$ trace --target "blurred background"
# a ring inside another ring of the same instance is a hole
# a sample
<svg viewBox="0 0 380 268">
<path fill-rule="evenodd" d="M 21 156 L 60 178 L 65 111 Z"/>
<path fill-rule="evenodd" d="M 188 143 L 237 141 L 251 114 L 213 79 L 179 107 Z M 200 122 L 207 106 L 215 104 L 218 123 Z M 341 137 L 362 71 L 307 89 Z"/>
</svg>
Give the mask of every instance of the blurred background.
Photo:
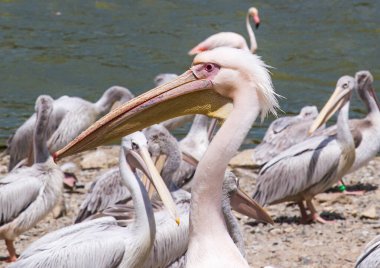
<svg viewBox="0 0 380 268">
<path fill-rule="evenodd" d="M 216 1 L 197 0 L 189 1 L 156 1 L 152 0 L 130 1 L 64 1 L 0 0 L 0 146 L 4 146 L 9 135 L 33 113 L 35 98 L 41 94 L 50 94 L 54 99 L 62 95 L 79 96 L 95 102 L 109 86 L 118 85 L 127 87 L 136 95 L 152 88 L 154 75 L 165 72 L 183 73 L 191 65 L 192 59 L 186 54 L 191 48 L 212 34 L 222 31 L 234 31 L 248 38 L 245 26 L 245 17 L 248 7 L 253 6 L 258 7 L 261 20 L 260 28 L 255 33 L 259 48 L 257 53 L 268 64 L 273 66 L 272 75 L 276 91 L 284 97 L 280 102 L 283 111 L 279 115 L 298 113 L 299 109 L 305 105 L 316 105 L 320 109 L 333 90 L 337 79 L 344 74 L 354 75 L 356 71 L 366 69 L 371 71 L 375 79 L 375 87 L 379 85 L 380 75 L 380 1 L 373 0 L 277 1 L 232 1 L 228 0 Z M 263 123 L 257 122 L 242 147 L 248 147 L 260 140 L 273 117 L 268 117 Z M 355 99 L 352 104 L 351 117 L 362 117 L 365 111 L 364 106 Z M 178 136 L 185 135 L 188 125 L 177 131 Z"/>
</svg>

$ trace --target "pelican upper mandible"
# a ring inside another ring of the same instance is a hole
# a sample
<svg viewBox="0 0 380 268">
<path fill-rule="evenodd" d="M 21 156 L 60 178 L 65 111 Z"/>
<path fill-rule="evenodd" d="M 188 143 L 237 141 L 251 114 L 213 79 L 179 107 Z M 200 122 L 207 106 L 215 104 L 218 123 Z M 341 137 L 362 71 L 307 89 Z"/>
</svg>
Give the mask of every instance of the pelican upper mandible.
<svg viewBox="0 0 380 268">
<path fill-rule="evenodd" d="M 246 41 L 244 37 L 234 32 L 222 32 L 212 35 L 200 43 L 189 51 L 188 55 L 194 55 L 207 50 L 211 50 L 218 47 L 230 47 L 237 48 L 249 51 L 255 53 L 257 49 L 257 42 L 253 31 L 249 21 L 251 16 L 255 24 L 257 30 L 260 24 L 259 12 L 256 7 L 252 7 L 248 9 L 246 17 L 246 25 L 247 31 L 249 35 L 250 41 L 250 49 L 248 46 Z"/>
<path fill-rule="evenodd" d="M 195 183 L 192 192 L 189 245 L 187 253 L 187 267 L 248 267 L 248 263 L 242 256 L 229 235 L 221 209 L 222 205 L 222 187 L 225 171 L 230 160 L 236 153 L 259 113 L 263 117 L 270 111 L 275 113 L 275 109 L 278 105 L 271 78 L 264 62 L 257 56 L 245 50 L 222 47 L 212 50 L 203 52 L 195 57 L 192 67 L 173 81 L 151 90 L 135 98 L 106 115 L 85 131 L 67 146 L 53 155 L 57 159 L 92 148 L 153 124 L 174 117 L 194 113 L 200 113 L 220 119 L 227 119 L 216 134 L 198 166 L 194 176 Z"/>
</svg>

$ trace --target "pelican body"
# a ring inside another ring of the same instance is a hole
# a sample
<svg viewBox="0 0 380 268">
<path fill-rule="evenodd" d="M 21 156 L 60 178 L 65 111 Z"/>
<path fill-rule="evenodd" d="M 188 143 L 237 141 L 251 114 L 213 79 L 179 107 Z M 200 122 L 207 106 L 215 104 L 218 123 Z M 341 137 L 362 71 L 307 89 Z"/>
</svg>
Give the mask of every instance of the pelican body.
<svg viewBox="0 0 380 268">
<path fill-rule="evenodd" d="M 272 204 L 288 201 L 297 202 L 300 207 L 303 221 L 307 223 L 308 219 L 303 206 L 304 199 L 311 213 L 311 219 L 323 222 L 326 222 L 317 214 L 312 202 L 312 198 L 317 194 L 325 191 L 345 175 L 351 167 L 355 158 L 355 146 L 348 124 L 349 101 L 352 93 L 356 85 L 355 81 L 352 77 L 344 76 L 338 80 L 336 89 L 334 93 L 314 122 L 310 129 L 311 133 L 323 124 L 337 109 L 341 109 L 338 116 L 338 131 L 336 136 L 318 136 L 309 138 L 302 142 L 287 149 L 271 160 L 260 170 L 255 190 L 252 197 L 261 205 Z"/>
<path fill-rule="evenodd" d="M 0 238 L 5 239 L 10 256 L 8 261 L 16 261 L 16 253 L 13 244 L 13 240 L 19 235 L 33 227 L 51 211 L 57 203 L 62 193 L 62 184 L 64 176 L 62 172 L 54 162 L 48 151 L 47 144 L 47 133 L 46 128 L 49 123 L 50 118 L 53 107 L 53 100 L 49 96 L 41 95 L 36 102 L 36 119 L 33 133 L 34 163 L 31 167 L 24 167 L 11 172 L 5 177 L 0 180 Z"/>
<path fill-rule="evenodd" d="M 367 165 L 370 160 L 373 159 L 380 150 L 380 139 L 378 138 L 380 131 L 380 113 L 379 104 L 373 85 L 373 77 L 369 71 L 360 71 L 356 73 L 355 78 L 357 85 L 357 89 L 358 95 L 367 108 L 367 116 L 362 119 L 353 119 L 349 120 L 349 127 L 355 142 L 356 149 L 355 150 L 355 160 L 349 171 L 349 173 L 353 172 L 366 165 Z M 333 126 L 324 130 L 315 132 L 315 135 L 334 135 L 337 131 L 337 126 Z"/>
</svg>

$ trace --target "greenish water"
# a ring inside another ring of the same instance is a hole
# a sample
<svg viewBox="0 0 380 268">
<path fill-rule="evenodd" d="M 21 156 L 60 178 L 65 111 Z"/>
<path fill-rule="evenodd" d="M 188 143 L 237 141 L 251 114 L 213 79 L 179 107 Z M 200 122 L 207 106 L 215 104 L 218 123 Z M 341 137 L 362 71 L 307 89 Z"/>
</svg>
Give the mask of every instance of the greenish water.
<svg viewBox="0 0 380 268">
<path fill-rule="evenodd" d="M 155 1 L 151 0 L 135 1 L 58 1 L 0 0 L 0 144 L 4 144 L 8 136 L 33 112 L 35 98 L 41 94 L 48 94 L 55 98 L 64 95 L 79 96 L 95 102 L 105 89 L 115 84 L 126 86 L 137 95 L 153 87 L 152 79 L 157 73 L 168 72 L 182 73 L 189 67 L 192 60 L 186 53 L 190 48 L 211 34 L 222 31 L 235 31 L 247 37 L 244 20 L 246 11 L 251 5 L 258 6 L 262 23 L 256 33 L 259 49 L 258 53 L 266 63 L 272 66 L 273 80 L 277 92 L 285 97 L 280 103 L 284 113 L 293 114 L 306 104 L 314 104 L 320 108 L 331 93 L 338 78 L 345 74 L 353 75 L 357 70 L 369 69 L 377 80 L 374 85 L 379 85 L 380 75 L 379 57 L 380 53 L 380 1 L 254 1 Z M 272 117 L 254 127 L 246 141 L 246 145 L 261 138 Z M 351 116 L 356 117 L 363 116 L 364 110 L 359 101 L 354 101 Z M 182 136 L 186 129 L 180 129 L 177 134 Z"/>
</svg>

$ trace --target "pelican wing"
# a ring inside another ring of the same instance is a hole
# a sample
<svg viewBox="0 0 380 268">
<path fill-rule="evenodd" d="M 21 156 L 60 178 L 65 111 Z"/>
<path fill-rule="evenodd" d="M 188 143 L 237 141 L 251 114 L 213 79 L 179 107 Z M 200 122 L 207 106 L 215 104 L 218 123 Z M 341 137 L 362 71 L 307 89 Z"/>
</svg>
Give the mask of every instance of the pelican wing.
<svg viewBox="0 0 380 268">
<path fill-rule="evenodd" d="M 253 154 L 253 159 L 254 163 L 260 166 L 266 163 L 281 152 L 294 145 L 301 142 L 307 138 L 307 132 L 311 125 L 313 121 L 305 119 L 303 121 L 297 120 L 297 117 L 285 117 L 277 119 L 274 123 L 273 122 L 264 137 L 262 143 L 257 146 L 256 147 Z"/>
<path fill-rule="evenodd" d="M 62 148 L 70 142 L 97 120 L 98 113 L 94 112 L 90 112 L 89 110 L 93 110 L 93 107 L 88 105 L 77 105 L 74 109 L 68 110 L 65 114 L 62 120 L 56 130 L 51 136 L 48 142 L 48 145 L 50 152 L 55 152 Z M 87 103 L 86 101 L 82 103 Z"/>
<path fill-rule="evenodd" d="M 34 176 L 28 175 L 26 171 L 30 170 L 30 168 L 23 168 L 11 173 L 5 177 L 0 180 L 0 226 L 1 226 L 12 221 L 32 203 L 34 202 L 39 194 L 42 187 L 43 187 L 43 183 Z"/>
<path fill-rule="evenodd" d="M 329 180 L 334 176 L 340 160 L 341 150 L 339 145 L 334 137 L 324 136 L 318 136 L 306 140 L 301 143 L 291 147 L 281 153 L 266 164 L 260 171 L 255 191 L 253 197 L 256 201 L 263 205 L 284 201 L 291 197 L 297 196 L 303 192 L 309 190 L 314 187 L 318 187 L 323 189 L 330 186 L 331 182 Z M 316 193 L 321 191 L 316 189 Z"/>
<path fill-rule="evenodd" d="M 12 136 L 8 139 L 7 150 L 10 156 L 9 169 L 10 171 L 15 166 L 22 160 L 27 157 L 29 153 L 32 149 L 33 142 L 32 140 L 35 122 L 36 120 L 36 116 L 34 113 L 30 118 L 21 125 Z"/>
<path fill-rule="evenodd" d="M 143 267 L 166 267 L 180 259 L 185 254 L 188 247 L 189 235 L 189 222 L 190 200 L 191 197 L 189 193 L 181 189 L 171 193 L 174 199 L 180 216 L 180 224 L 179 226 L 174 222 L 169 213 L 165 209 L 156 213 L 155 212 L 156 230 L 156 235 L 153 247 L 149 256 L 146 260 Z"/>
<path fill-rule="evenodd" d="M 81 205 L 78 215 L 75 221 L 75 223 L 81 222 L 90 216 L 104 210 L 108 207 L 115 206 L 113 205 L 123 203 L 130 199 L 130 194 L 127 188 L 121 183 L 121 179 L 120 175 L 119 168 L 115 168 L 110 170 L 105 173 L 91 185 L 89 192 Z"/>
<path fill-rule="evenodd" d="M 355 148 L 359 147 L 361 143 L 363 138 L 362 135 L 361 130 L 367 127 L 370 127 L 370 122 L 366 120 L 360 119 L 353 119 L 349 120 L 349 127 L 354 140 L 355 146 Z M 330 136 L 335 136 L 337 133 L 337 127 L 338 126 L 334 125 L 325 129 L 317 130 L 313 135 L 313 136 L 317 136 L 321 135 L 321 136 L 325 135 Z"/>
<path fill-rule="evenodd" d="M 372 241 L 367 244 L 363 252 L 356 261 L 355 268 L 378 267 L 380 266 L 380 236 L 376 236 Z"/>
<path fill-rule="evenodd" d="M 285 130 L 289 127 L 293 125 L 302 121 L 302 119 L 301 117 L 293 116 L 285 116 L 287 117 L 282 117 L 277 119 L 274 121 L 273 122 L 268 129 L 267 133 L 270 134 L 277 134 L 284 131 Z"/>
<path fill-rule="evenodd" d="M 178 259 L 166 267 L 169 268 L 181 268 L 186 267 L 186 260 L 187 262 L 186 254 L 183 255 Z"/>
<path fill-rule="evenodd" d="M 196 169 L 197 168 L 185 161 L 181 161 L 180 167 L 179 167 L 173 175 L 172 180 L 177 186 L 178 187 L 182 187 L 191 180 L 194 175 Z"/>
<path fill-rule="evenodd" d="M 79 267 L 100 267 L 98 268 L 118 267 L 122 260 L 125 253 L 125 245 L 123 238 L 124 229 L 117 226 L 116 220 L 111 217 L 106 217 L 66 227 L 46 235 L 32 244 L 22 253 L 17 262 L 10 266 L 14 268 L 19 267 L 27 268 L 30 267 L 36 268 L 49 267 Z"/>
</svg>

